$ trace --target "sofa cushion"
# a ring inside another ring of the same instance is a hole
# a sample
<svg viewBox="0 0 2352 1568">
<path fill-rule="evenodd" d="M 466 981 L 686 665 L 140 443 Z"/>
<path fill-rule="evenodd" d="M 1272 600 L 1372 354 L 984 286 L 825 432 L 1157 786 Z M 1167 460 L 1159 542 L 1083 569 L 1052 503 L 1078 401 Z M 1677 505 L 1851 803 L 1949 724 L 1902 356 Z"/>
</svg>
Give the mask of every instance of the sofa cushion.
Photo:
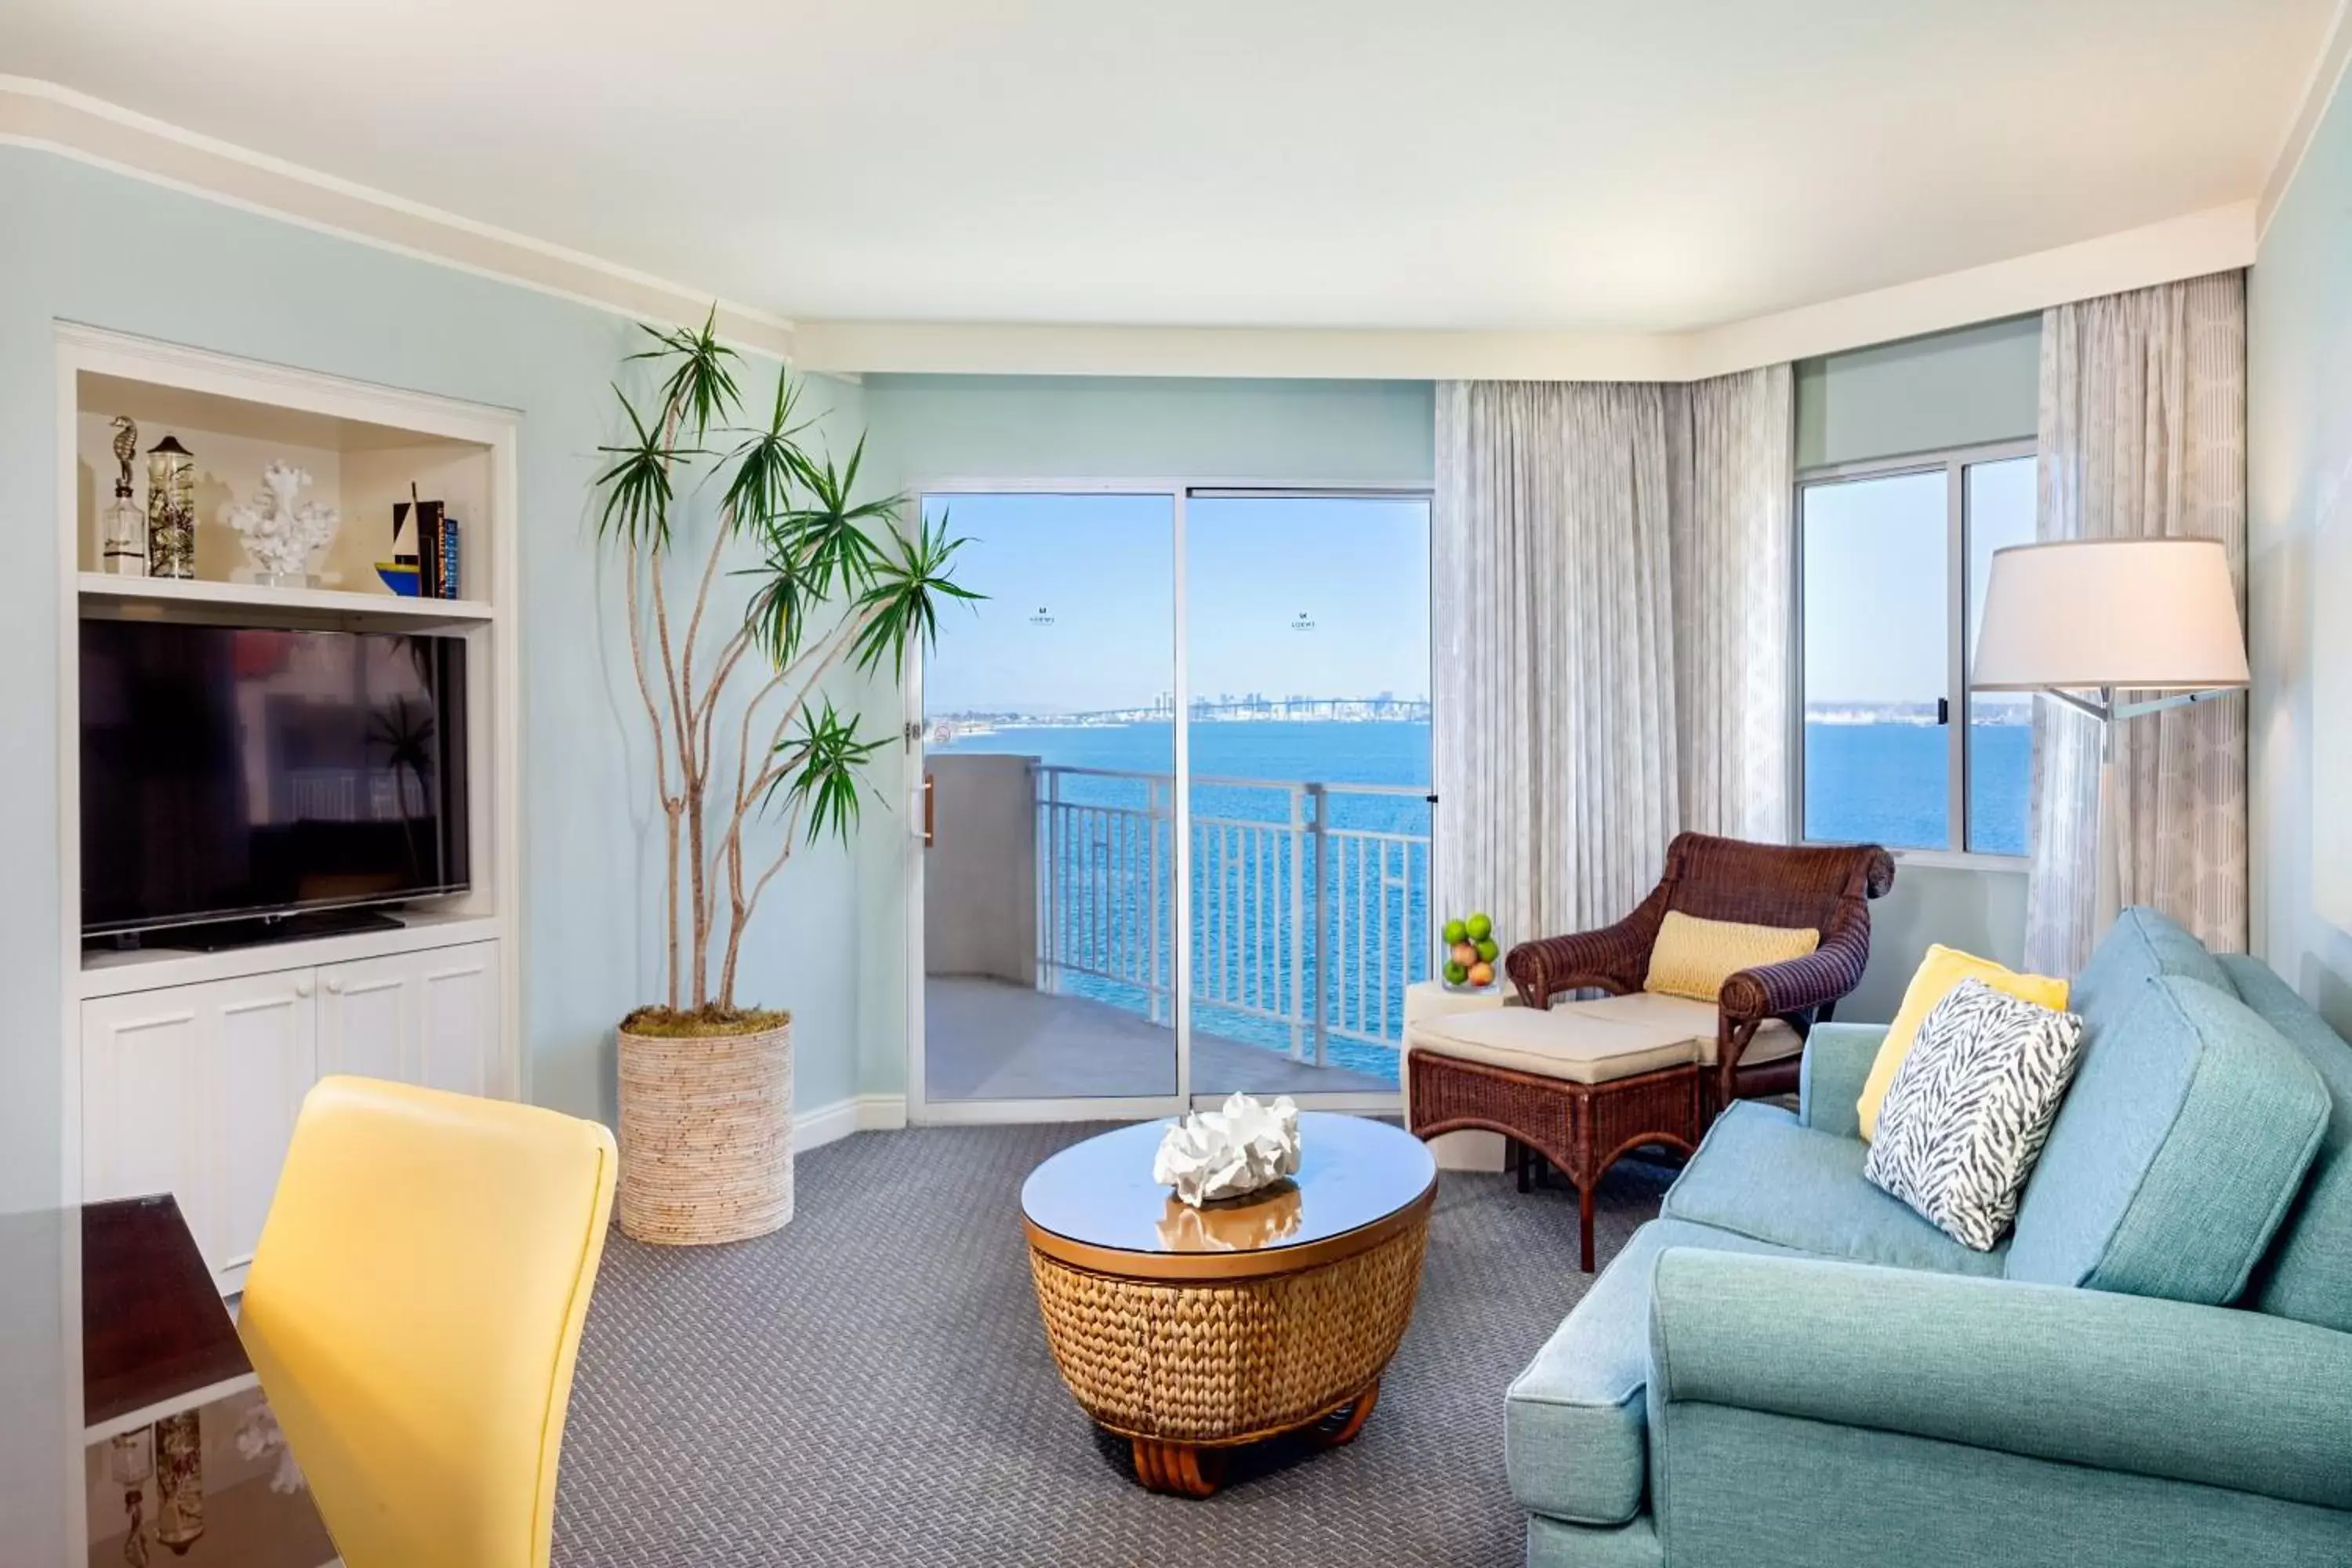
<svg viewBox="0 0 2352 1568">
<path fill-rule="evenodd" d="M 1874 1140 L 1884 1101 L 1930 1013 L 1966 980 L 1979 980 L 1997 990 L 2059 1012 L 2069 1005 L 2070 985 L 2064 979 L 2012 971 L 2003 964 L 1937 943 L 1931 944 L 1907 984 L 1903 1000 L 1883 1037 L 1856 1106 L 1861 1137 Z"/>
<path fill-rule="evenodd" d="M 1698 1247 L 1734 1251 L 1785 1254 L 1791 1250 L 1698 1225 L 1660 1218 L 1638 1229 L 1509 1389 L 1506 1407 L 1506 1458 L 1512 1491 L 1522 1507 L 1533 1513 L 1589 1525 L 1622 1524 L 1641 1512 L 1645 1491 L 1647 1427 L 1644 1395 L 1650 1361 L 1649 1313 L 1652 1279 L 1659 1253 L 1670 1247 Z"/>
<path fill-rule="evenodd" d="M 1928 1016 L 1888 1093 L 1864 1171 L 1865 1177 L 1971 1249 L 1988 1251 L 2011 1226 L 2023 1186 L 2073 1074 L 2080 1045 L 2082 1019 L 1994 989 L 1983 980 L 1970 978 L 1945 997 Z"/>
<path fill-rule="evenodd" d="M 2137 1002 L 2125 1008 L 2116 994 L 2102 991 L 2088 1013 L 2082 1062 L 2021 1200 L 2007 1263 L 2011 1278 L 2217 1305 L 2235 1299 L 2297 1191 L 2326 1128 L 2331 1103 L 2317 1074 L 2296 1048 L 2231 994 L 2179 974 L 2141 979 Z"/>
<path fill-rule="evenodd" d="M 2297 1198 L 2255 1276 L 2246 1301 L 2265 1312 L 2352 1333 L 2352 1048 L 2284 981 L 2255 959 L 2232 953 L 2220 959 L 2244 1003 L 2306 1058 L 2326 1088 L 2331 1102 L 2329 1125 Z"/>
<path fill-rule="evenodd" d="M 2148 907 L 2136 907 L 2123 910 L 2084 969 L 2074 977 L 2068 1007 L 2095 1023 L 2102 1013 L 2117 1014 L 2137 1006 L 2144 982 L 2157 976 L 2176 975 L 2197 980 L 2231 995 L 2236 994 L 2220 963 L 2195 937 L 2169 918 Z"/>
<path fill-rule="evenodd" d="M 1899 1201 L 1871 1184 L 1862 1173 L 1870 1147 L 1858 1140 L 1806 1128 L 1789 1111 L 1752 1100 L 1734 1103 L 1719 1117 L 1663 1202 L 1664 1214 L 1780 1247 L 1867 1263 L 1971 1275 L 2000 1275 L 2006 1244 L 1988 1252 L 1972 1251 L 1946 1235 Z"/>
</svg>

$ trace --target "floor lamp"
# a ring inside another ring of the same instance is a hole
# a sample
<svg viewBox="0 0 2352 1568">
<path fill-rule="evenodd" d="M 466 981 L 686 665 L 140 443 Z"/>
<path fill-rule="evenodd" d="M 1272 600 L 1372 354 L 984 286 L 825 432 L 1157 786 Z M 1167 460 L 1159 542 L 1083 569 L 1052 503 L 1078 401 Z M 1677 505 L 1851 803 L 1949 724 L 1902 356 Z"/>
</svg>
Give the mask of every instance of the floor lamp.
<svg viewBox="0 0 2352 1568">
<path fill-rule="evenodd" d="M 2250 675 L 2236 594 L 2224 545 L 2219 540 L 2159 538 L 2047 542 L 1997 550 L 1991 561 L 1969 689 L 1980 692 L 2040 692 L 2099 720 L 2102 727 L 2096 853 L 2097 886 L 2093 937 L 2104 936 L 2120 911 L 2120 875 L 2113 841 L 2116 823 L 2116 731 L 2128 720 L 2246 689 Z"/>
</svg>

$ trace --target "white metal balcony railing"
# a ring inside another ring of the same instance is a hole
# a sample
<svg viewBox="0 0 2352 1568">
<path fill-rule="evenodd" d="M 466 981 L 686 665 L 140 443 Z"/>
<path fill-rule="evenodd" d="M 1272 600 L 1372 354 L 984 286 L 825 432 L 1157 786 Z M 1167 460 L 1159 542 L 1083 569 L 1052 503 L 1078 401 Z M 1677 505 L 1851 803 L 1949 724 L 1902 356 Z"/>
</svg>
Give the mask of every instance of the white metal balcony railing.
<svg viewBox="0 0 2352 1568">
<path fill-rule="evenodd" d="M 1320 1066 L 1340 1059 L 1393 1075 L 1407 984 L 1428 975 L 1430 960 L 1428 795 L 1422 788 L 1194 776 L 1192 821 L 1192 988 L 1195 1023 Z M 1032 769 L 1037 811 L 1038 988 L 1078 991 L 1172 1024 L 1173 775 L 1038 764 Z"/>
</svg>

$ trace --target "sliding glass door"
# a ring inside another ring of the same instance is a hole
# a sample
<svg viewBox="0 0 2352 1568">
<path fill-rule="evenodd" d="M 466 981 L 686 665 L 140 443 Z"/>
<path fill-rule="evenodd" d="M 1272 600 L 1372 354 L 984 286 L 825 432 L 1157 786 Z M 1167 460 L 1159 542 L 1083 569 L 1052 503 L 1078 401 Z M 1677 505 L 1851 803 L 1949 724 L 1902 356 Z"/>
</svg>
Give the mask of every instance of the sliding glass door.
<svg viewBox="0 0 2352 1568">
<path fill-rule="evenodd" d="M 924 497 L 925 519 L 964 541 L 955 559 L 959 583 L 985 598 L 945 613 L 921 682 L 927 845 L 923 852 L 923 1100 L 928 1102 L 1168 1099 L 1179 1092 L 1174 941 L 1175 689 L 1174 498 L 1168 495 L 1004 493 Z"/>
<path fill-rule="evenodd" d="M 1428 502 L 1425 497 L 1167 489 L 979 489 L 925 493 L 924 516 L 962 538 L 958 578 L 986 599 L 947 614 L 919 683 L 924 801 L 919 1107 L 936 1113 L 1145 1113 L 1242 1089 L 1377 1106 L 1395 1095 L 1405 985 L 1427 973 L 1429 955 Z"/>
<path fill-rule="evenodd" d="M 1195 492 L 1186 512 L 1192 840 L 1192 1083 L 1196 1092 L 1391 1093 L 1396 1091 L 1405 984 L 1427 974 L 1430 804 L 1428 501 L 1423 498 Z"/>
</svg>

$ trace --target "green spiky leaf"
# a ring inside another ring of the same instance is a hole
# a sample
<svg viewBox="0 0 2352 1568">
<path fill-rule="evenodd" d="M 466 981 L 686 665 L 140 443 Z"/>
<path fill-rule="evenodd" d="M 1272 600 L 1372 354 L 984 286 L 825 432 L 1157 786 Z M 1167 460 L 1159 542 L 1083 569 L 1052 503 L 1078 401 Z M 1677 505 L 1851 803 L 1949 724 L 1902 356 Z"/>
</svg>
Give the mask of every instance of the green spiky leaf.
<svg viewBox="0 0 2352 1568">
<path fill-rule="evenodd" d="M 869 617 L 854 645 L 853 658 L 858 669 L 870 673 L 887 658 L 895 676 L 903 677 L 908 649 L 918 643 L 927 649 L 936 645 L 939 609 L 944 601 L 979 602 L 986 596 L 955 583 L 950 575 L 954 555 L 969 541 L 950 534 L 944 511 L 937 523 L 921 522 L 914 534 L 897 537 L 895 552 L 875 570 L 858 603 Z"/>
<path fill-rule="evenodd" d="M 673 471 L 678 464 L 699 454 L 698 449 L 665 446 L 658 422 L 650 426 L 616 384 L 613 389 L 630 423 L 634 439 L 627 445 L 600 447 L 597 450 L 616 458 L 595 480 L 595 487 L 604 493 L 598 526 L 599 537 L 616 538 L 633 546 L 664 549 L 668 545 L 670 508 L 674 498 Z"/>
<path fill-rule="evenodd" d="M 669 411 L 676 410 L 683 428 L 689 428 L 697 441 L 713 428 L 726 425 L 740 404 L 740 393 L 731 370 L 739 356 L 716 336 L 714 302 L 701 329 L 677 328 L 665 330 L 640 324 L 656 346 L 629 356 L 632 360 L 675 361 L 661 384 L 665 424 Z"/>
<path fill-rule="evenodd" d="M 859 819 L 864 770 L 884 743 L 881 739 L 866 740 L 860 734 L 858 720 L 842 716 L 829 699 L 819 712 L 804 713 L 800 729 L 787 737 L 776 749 L 785 770 L 771 787 L 770 796 L 781 788 L 789 805 L 803 807 L 803 841 L 814 844 L 830 834 L 845 845 Z"/>
<path fill-rule="evenodd" d="M 746 432 L 747 438 L 729 455 L 733 468 L 721 504 L 739 530 L 766 536 L 777 517 L 792 510 L 792 489 L 807 461 L 795 438 L 808 426 L 793 422 L 801 390 L 785 371 L 779 372 L 772 413 L 763 427 Z"/>
</svg>

